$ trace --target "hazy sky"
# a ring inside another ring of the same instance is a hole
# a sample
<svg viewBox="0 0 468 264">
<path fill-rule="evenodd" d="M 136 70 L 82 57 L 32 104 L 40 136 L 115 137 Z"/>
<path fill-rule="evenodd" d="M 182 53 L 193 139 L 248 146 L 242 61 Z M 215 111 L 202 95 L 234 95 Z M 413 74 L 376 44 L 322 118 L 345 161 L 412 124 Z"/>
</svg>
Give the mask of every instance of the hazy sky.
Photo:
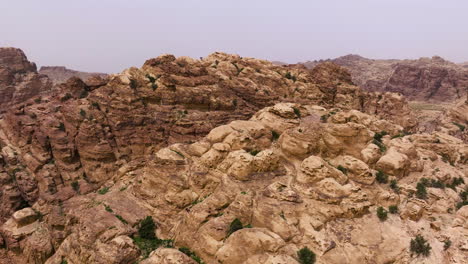
<svg viewBox="0 0 468 264">
<path fill-rule="evenodd" d="M 214 51 L 223 51 L 247 57 L 254 57 L 287 62 L 294 62 L 341 56 L 352 53 L 372 58 L 414 58 L 425 56 L 439 55 L 456 62 L 468 61 L 468 0 L 291 0 L 287 1 L 265 0 L 72 0 L 0 0 L 0 46 L 14 46 L 24 50 L 29 59 L 40 65 L 62 65 L 75 69 L 87 71 L 118 72 L 130 66 L 141 66 L 146 59 L 165 53 L 195 57 L 205 56 Z"/>
</svg>

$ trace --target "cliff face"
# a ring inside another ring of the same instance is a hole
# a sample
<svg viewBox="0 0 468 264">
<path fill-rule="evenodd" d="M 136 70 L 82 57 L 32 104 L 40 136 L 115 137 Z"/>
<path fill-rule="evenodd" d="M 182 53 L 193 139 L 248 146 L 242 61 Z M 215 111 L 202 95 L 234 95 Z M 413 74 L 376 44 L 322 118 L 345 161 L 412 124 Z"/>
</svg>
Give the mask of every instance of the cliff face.
<svg viewBox="0 0 468 264">
<path fill-rule="evenodd" d="M 429 239 L 434 250 L 429 260 L 441 264 L 449 258 L 441 250 L 444 237 L 450 238 L 454 245 L 450 250 L 450 259 L 463 263 L 466 237 L 466 206 L 457 211 L 458 194 L 466 187 L 462 184 L 442 190 L 429 188 L 426 199 L 414 199 L 416 182 L 425 176 L 451 185 L 454 179 L 466 179 L 467 146 L 458 139 L 441 132 L 429 135 L 409 134 L 417 125 L 404 97 L 396 94 L 365 92 L 351 82 L 351 74 L 334 63 L 322 63 L 310 71 L 299 65 L 276 66 L 266 61 L 215 52 L 202 60 L 164 55 L 147 61 L 142 68 L 131 68 L 119 74 L 82 80 L 76 77 L 56 86 L 50 93 L 32 98 L 12 107 L 0 121 L 0 202 L 0 244 L 8 249 L 0 251 L 0 263 L 60 263 L 65 260 L 69 263 L 132 263 L 145 257 L 158 245 L 188 247 L 208 263 L 297 263 L 297 251 L 305 245 L 317 253 L 322 263 L 406 263 L 419 260 L 411 257 L 407 249 L 410 239 L 419 232 Z M 192 259 L 178 250 L 160 247 L 141 263 L 171 263 L 169 259 L 178 259 L 180 263 L 194 263 Z M 156 222 L 158 237 L 171 240 L 141 240 L 137 231 L 140 221 L 150 215 Z M 376 207 L 398 205 L 402 212 L 381 223 L 375 216 Z M 375 180 L 378 170 L 388 176 L 387 184 L 377 184 Z M 228 231 L 233 222 L 237 229 L 249 224 L 254 228 Z M 398 187 L 387 185 L 390 179 L 398 180 Z M 430 233 L 432 226 L 440 233 Z"/>
<path fill-rule="evenodd" d="M 8 109 L 13 105 L 23 102 L 32 97 L 45 92 L 51 89 L 52 85 L 48 78 L 45 76 L 37 73 L 35 64 L 28 61 L 24 53 L 20 49 L 12 48 L 0 48 L 0 113 Z"/>
<path fill-rule="evenodd" d="M 344 67 L 350 71 L 354 82 L 359 86 L 368 91 L 391 92 L 400 93 L 404 95 L 410 100 L 439 102 L 449 102 L 457 100 L 464 97 L 467 93 L 468 81 L 468 71 L 463 67 L 445 60 L 437 56 L 430 58 L 422 58 L 418 60 L 372 60 L 356 55 L 348 55 L 328 61 L 330 61 Z M 305 62 L 305 66 L 312 68 L 321 61 Z"/>
<path fill-rule="evenodd" d="M 56 84 L 62 83 L 73 77 L 76 77 L 81 79 L 85 81 L 93 77 L 97 76 L 102 78 L 106 78 L 108 74 L 102 73 L 96 73 L 84 72 L 68 69 L 66 67 L 60 66 L 42 66 L 39 71 L 40 74 L 42 74 L 46 75 Z"/>
</svg>

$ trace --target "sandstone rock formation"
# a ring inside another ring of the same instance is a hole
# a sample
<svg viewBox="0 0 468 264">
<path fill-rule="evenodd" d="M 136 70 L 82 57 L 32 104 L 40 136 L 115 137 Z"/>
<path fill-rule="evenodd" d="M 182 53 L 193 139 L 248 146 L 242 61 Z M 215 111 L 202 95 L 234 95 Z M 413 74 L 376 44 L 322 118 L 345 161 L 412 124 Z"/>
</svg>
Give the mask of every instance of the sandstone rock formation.
<svg viewBox="0 0 468 264">
<path fill-rule="evenodd" d="M 142 68 L 131 68 L 119 74 L 82 80 L 74 77 L 56 86 L 50 92 L 13 105 L 0 121 L 0 263 L 134 263 L 201 263 L 200 258 L 206 263 L 298 263 L 298 250 L 306 246 L 317 254 L 319 263 L 464 263 L 467 259 L 466 195 L 467 145 L 448 130 L 435 130 L 416 135 L 417 124 L 403 96 L 394 93 L 364 92 L 351 82 L 351 74 L 334 63 L 324 63 L 311 70 L 298 66 L 275 66 L 269 62 L 216 52 L 201 60 L 165 55 L 147 61 Z M 408 241 L 421 233 L 433 247 L 428 258 L 411 256 Z M 149 216 L 155 221 L 157 239 L 141 240 L 139 225 Z M 388 215 L 388 221 L 380 221 L 375 214 L 377 206 L 399 205 L 400 213 Z M 427 191 L 424 198 L 417 186 L 422 180 Z M 463 118 L 464 111 L 453 109 L 453 118 Z M 443 245 L 449 238 L 453 245 L 444 252 Z"/>
<path fill-rule="evenodd" d="M 95 73 L 78 71 L 66 68 L 67 67 L 61 66 L 42 66 L 39 71 L 40 74 L 43 74 L 48 76 L 50 80 L 57 84 L 62 83 L 73 77 L 76 77 L 86 81 L 91 78 L 94 77 L 98 76 L 102 78 L 106 78 L 108 74 L 102 73 Z"/>
<path fill-rule="evenodd" d="M 355 110 L 327 109 L 319 106 L 282 103 L 260 110 L 249 121 L 235 121 L 214 129 L 205 137 L 193 143 L 175 144 L 151 153 L 143 160 L 134 160 L 121 166 L 116 174 L 97 191 L 73 197 L 62 202 L 51 203 L 41 197 L 32 207 L 16 212 L 0 229 L 13 260 L 14 255 L 11 251 L 21 252 L 23 259 L 33 263 L 59 263 L 64 260 L 70 263 L 130 263 L 141 258 L 135 235 L 139 221 L 150 215 L 157 224 L 157 237 L 172 240 L 175 249 L 161 247 L 150 254 L 142 263 L 197 263 L 176 249 L 185 247 L 206 263 L 298 263 L 297 251 L 306 246 L 317 254 L 319 263 L 465 263 L 468 259 L 466 244 L 468 233 L 466 209 L 459 194 L 466 190 L 467 155 L 467 146 L 457 139 L 445 134 L 416 134 L 400 137 L 401 126 Z M 410 241 L 418 234 L 424 235 L 433 249 L 428 257 L 412 255 L 409 249 Z M 379 219 L 376 214 L 377 206 L 398 206 L 398 212 L 388 215 L 385 221 Z M 229 227 L 236 218 L 242 223 L 242 229 L 229 234 Z M 365 151 L 376 144 L 382 147 L 369 158 Z M 426 181 L 424 198 L 415 186 Z M 387 182 L 375 178 L 380 172 L 387 176 Z M 444 241 L 451 241 L 450 247 L 444 249 Z M 300 117 L 295 114 L 295 108 L 301 111 Z M 392 185 L 387 184 L 391 180 L 397 181 Z M 329 114 L 327 120 L 320 117 Z"/>
<path fill-rule="evenodd" d="M 51 89 L 52 85 L 48 78 L 45 76 L 37 73 L 35 64 L 28 61 L 24 53 L 20 49 L 12 48 L 4 48 L 0 47 L 0 114 L 13 105 L 24 102 L 28 99 L 45 92 Z"/>
<path fill-rule="evenodd" d="M 417 60 L 377 60 L 369 59 L 356 55 L 347 55 L 336 59 L 328 60 L 341 66 L 350 71 L 354 82 L 359 86 L 368 91 L 391 92 L 400 93 L 404 95 L 410 100 L 442 102 L 458 100 L 465 97 L 468 88 L 468 70 L 460 65 L 445 60 L 437 56 L 430 58 L 421 58 Z M 305 62 L 304 65 L 311 68 L 325 61 L 313 61 L 311 62 Z"/>
</svg>

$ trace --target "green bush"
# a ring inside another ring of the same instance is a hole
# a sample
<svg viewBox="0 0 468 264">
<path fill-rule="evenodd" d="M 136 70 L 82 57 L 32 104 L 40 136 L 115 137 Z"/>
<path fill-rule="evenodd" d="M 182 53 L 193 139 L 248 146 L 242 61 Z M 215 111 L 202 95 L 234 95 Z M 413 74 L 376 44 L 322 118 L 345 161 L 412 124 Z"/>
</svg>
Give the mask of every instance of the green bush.
<svg viewBox="0 0 468 264">
<path fill-rule="evenodd" d="M 450 247 L 452 243 L 450 239 L 448 239 L 444 241 L 444 250 L 447 250 L 449 247 L 450 249 Z"/>
<path fill-rule="evenodd" d="M 132 79 L 130 79 L 130 88 L 135 89 L 138 87 L 138 84 L 136 80 Z"/>
<path fill-rule="evenodd" d="M 396 205 L 393 205 L 389 206 L 389 212 L 392 214 L 397 214 L 398 212 L 398 206 Z"/>
<path fill-rule="evenodd" d="M 345 174 L 347 175 L 348 171 L 349 170 L 341 165 L 338 165 L 337 168 L 339 170 Z"/>
<path fill-rule="evenodd" d="M 299 109 L 294 107 L 293 108 L 294 114 L 299 118 L 301 118 L 301 113 Z"/>
<path fill-rule="evenodd" d="M 279 133 L 274 130 L 271 131 L 272 135 L 272 140 L 275 141 L 279 139 L 280 135 Z"/>
<path fill-rule="evenodd" d="M 399 193 L 400 190 L 398 184 L 397 185 L 397 180 L 391 180 L 390 183 L 390 187 L 395 193 Z"/>
<path fill-rule="evenodd" d="M 192 251 L 189 248 L 185 247 L 181 247 L 183 248 L 179 248 L 179 252 L 180 251 L 191 258 L 196 262 L 199 264 L 205 264 L 205 262 L 198 256 Z"/>
<path fill-rule="evenodd" d="M 308 247 L 303 247 L 305 248 L 300 249 L 297 253 L 299 261 L 300 264 L 314 264 L 316 261 L 316 254 L 309 249 Z"/>
<path fill-rule="evenodd" d="M 228 237 L 233 233 L 239 230 L 243 229 L 243 225 L 241 221 L 237 218 L 235 218 L 231 223 L 227 232 L 226 238 L 227 237 Z"/>
<path fill-rule="evenodd" d="M 77 181 L 73 181 L 72 183 L 71 181 L 71 185 L 74 191 L 75 190 L 77 192 L 79 191 L 80 187 L 78 182 Z"/>
<path fill-rule="evenodd" d="M 381 142 L 375 139 L 373 140 L 373 144 L 374 144 L 378 146 L 380 151 L 382 152 L 380 153 L 384 153 L 386 150 L 386 146 Z"/>
<path fill-rule="evenodd" d="M 382 207 L 378 207 L 377 210 L 377 215 L 380 220 L 380 221 L 384 221 L 388 218 L 387 213 L 387 211 Z"/>
<path fill-rule="evenodd" d="M 254 149 L 252 150 L 249 151 L 249 153 L 253 156 L 255 156 L 262 151 Z"/>
<path fill-rule="evenodd" d="M 378 183 L 384 184 L 388 183 L 388 175 L 385 174 L 385 173 L 380 170 L 378 170 L 376 175 L 376 179 Z"/>
<path fill-rule="evenodd" d="M 133 240 L 135 244 L 141 251 L 143 258 L 147 258 L 151 252 L 162 246 L 163 247 L 169 248 L 173 248 L 173 240 L 164 240 L 156 238 L 152 239 L 147 239 L 139 237 L 133 237 Z"/>
<path fill-rule="evenodd" d="M 109 190 L 109 187 L 105 187 L 103 188 L 99 190 L 98 189 L 98 194 L 102 195 L 106 194 Z"/>
<path fill-rule="evenodd" d="M 413 253 L 411 254 L 416 253 L 418 257 L 420 255 L 426 256 L 429 256 L 431 249 L 431 247 L 427 241 L 423 236 L 419 235 L 417 235 L 415 239 L 411 239 L 410 246 L 410 251 Z"/>
<path fill-rule="evenodd" d="M 72 98 L 72 95 L 70 93 L 66 93 L 60 100 L 62 101 L 60 102 L 64 102 Z"/>
<path fill-rule="evenodd" d="M 381 138 L 382 140 L 383 135 L 384 136 L 389 134 L 385 131 L 381 131 L 379 134 L 378 132 L 374 134 L 374 139 L 379 142 L 382 143 Z"/>
<path fill-rule="evenodd" d="M 65 132 L 66 131 L 64 123 L 60 122 L 58 128 L 59 130 Z"/>
<path fill-rule="evenodd" d="M 129 223 L 121 216 L 116 214 L 115 217 L 121 221 L 122 223 L 127 224 Z"/>
<path fill-rule="evenodd" d="M 454 122 L 452 123 L 457 126 L 461 131 L 464 131 L 466 127 L 464 125 Z"/>
<path fill-rule="evenodd" d="M 416 197 L 420 199 L 426 199 L 427 197 L 427 192 L 425 184 L 421 182 L 418 182 L 416 188 L 417 189 L 416 193 Z"/>
<path fill-rule="evenodd" d="M 80 113 L 81 117 L 85 118 L 86 117 L 86 113 L 85 110 L 81 109 L 80 108 Z"/>
<path fill-rule="evenodd" d="M 79 98 L 81 99 L 86 98 L 88 95 L 89 94 L 88 91 L 84 90 L 80 93 Z"/>
<path fill-rule="evenodd" d="M 156 226 L 152 217 L 150 216 L 148 216 L 142 220 L 139 225 L 139 228 L 138 233 L 141 238 L 150 239 L 154 239 L 155 237 L 155 230 Z"/>
</svg>

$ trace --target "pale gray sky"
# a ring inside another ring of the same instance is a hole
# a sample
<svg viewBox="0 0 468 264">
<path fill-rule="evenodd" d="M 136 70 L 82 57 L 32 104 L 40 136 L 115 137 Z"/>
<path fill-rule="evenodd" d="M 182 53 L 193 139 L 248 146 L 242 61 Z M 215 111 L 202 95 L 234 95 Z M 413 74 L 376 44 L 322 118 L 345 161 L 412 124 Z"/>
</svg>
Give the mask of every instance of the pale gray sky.
<svg viewBox="0 0 468 264">
<path fill-rule="evenodd" d="M 0 46 L 12 46 L 24 49 L 29 59 L 40 65 L 62 65 L 78 70 L 108 72 L 118 72 L 131 66 L 141 66 L 145 60 L 163 53 L 171 53 L 177 56 L 185 55 L 197 58 L 215 51 L 223 51 L 247 56 L 287 62 L 294 62 L 341 56 L 352 53 L 372 58 L 417 58 L 423 56 L 439 55 L 455 62 L 468 61 L 468 0 L 246 0 L 37 0 L 0 0 Z"/>
</svg>

